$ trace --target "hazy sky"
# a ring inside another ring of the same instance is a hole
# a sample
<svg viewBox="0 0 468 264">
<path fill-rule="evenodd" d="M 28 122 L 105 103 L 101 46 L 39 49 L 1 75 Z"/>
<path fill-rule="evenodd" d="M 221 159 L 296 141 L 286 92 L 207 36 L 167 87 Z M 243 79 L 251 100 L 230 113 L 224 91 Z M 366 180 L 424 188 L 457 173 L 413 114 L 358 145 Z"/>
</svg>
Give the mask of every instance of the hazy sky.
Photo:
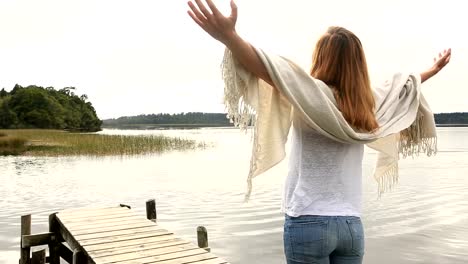
<svg viewBox="0 0 468 264">
<path fill-rule="evenodd" d="M 25 86 L 33 84 L 58 88 L 75 86 L 78 94 L 87 94 L 101 118 L 164 112 L 170 113 L 196 111 L 223 112 L 222 97 L 223 86 L 219 68 L 224 48 L 221 44 L 213 40 L 195 24 L 187 14 L 188 7 L 185 0 L 0 0 L 0 88 L 11 90 L 16 83 Z M 437 1 L 425 0 L 340 0 L 315 1 L 309 0 L 238 0 L 239 14 L 238 33 L 256 46 L 290 58 L 309 70 L 312 49 L 319 36 L 332 24 L 347 27 L 360 37 L 366 51 L 372 82 L 382 82 L 395 71 L 419 72 L 431 66 L 433 57 L 440 50 L 451 46 L 453 52 L 451 63 L 438 75 L 424 84 L 424 93 L 434 112 L 468 111 L 468 41 L 466 30 L 468 19 L 464 1 L 454 0 Z M 229 0 L 216 0 L 221 8 L 228 13 Z"/>
</svg>

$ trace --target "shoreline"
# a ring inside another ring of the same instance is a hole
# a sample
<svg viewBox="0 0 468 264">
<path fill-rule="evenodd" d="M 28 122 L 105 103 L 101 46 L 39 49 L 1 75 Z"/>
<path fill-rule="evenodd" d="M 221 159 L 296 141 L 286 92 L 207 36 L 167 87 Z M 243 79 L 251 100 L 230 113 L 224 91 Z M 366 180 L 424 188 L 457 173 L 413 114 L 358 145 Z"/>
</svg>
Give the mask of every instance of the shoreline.
<svg viewBox="0 0 468 264">
<path fill-rule="evenodd" d="M 468 127 L 468 124 L 436 124 L 436 127 Z"/>
<path fill-rule="evenodd" d="M 104 125 L 100 128 L 105 129 L 134 129 L 138 130 L 153 129 L 169 129 L 173 128 L 182 129 L 187 129 L 210 128 L 227 128 L 234 127 L 234 125 L 230 124 L 128 124 L 126 125 L 120 125 L 116 126 L 108 125 Z"/>
<path fill-rule="evenodd" d="M 100 127 L 103 129 L 129 129 L 144 130 L 148 129 L 161 130 L 176 128 L 177 129 L 187 129 L 210 128 L 236 128 L 233 124 L 228 125 L 224 124 L 128 124 L 130 125 L 125 125 L 113 126 L 109 125 Z M 468 124 L 436 124 L 436 127 L 468 127 Z"/>
</svg>

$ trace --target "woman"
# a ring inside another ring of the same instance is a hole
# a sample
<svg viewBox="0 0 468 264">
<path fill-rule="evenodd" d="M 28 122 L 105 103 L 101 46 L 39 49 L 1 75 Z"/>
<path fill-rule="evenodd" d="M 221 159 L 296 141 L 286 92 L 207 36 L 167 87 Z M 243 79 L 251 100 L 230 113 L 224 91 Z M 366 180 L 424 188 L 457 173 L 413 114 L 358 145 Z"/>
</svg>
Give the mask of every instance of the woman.
<svg viewBox="0 0 468 264">
<path fill-rule="evenodd" d="M 293 141 L 288 175 L 285 186 L 284 209 L 286 216 L 284 231 L 284 246 L 287 263 L 362 263 L 364 252 L 364 240 L 363 227 L 360 219 L 362 194 L 361 188 L 363 144 L 349 144 L 357 141 L 332 140 L 341 136 L 329 136 L 320 129 L 315 129 L 308 124 L 316 124 L 304 118 L 303 93 L 294 96 L 294 91 L 278 87 L 285 85 L 281 76 L 274 75 L 276 64 L 269 65 L 270 58 L 266 57 L 236 34 L 237 7 L 231 0 L 231 14 L 228 18 L 221 14 L 211 0 L 206 0 L 208 7 L 198 0 L 194 3 L 188 2 L 190 9 L 189 14 L 196 23 L 214 38 L 223 43 L 245 70 L 279 90 L 291 102 L 293 110 L 292 124 L 293 128 Z M 383 138 L 393 133 L 380 134 L 388 126 L 376 109 L 376 98 L 371 89 L 365 57 L 360 40 L 351 32 L 341 27 L 330 27 L 317 43 L 314 52 L 310 75 L 319 87 L 322 81 L 331 93 L 342 116 L 358 137 L 371 137 L 376 134 Z M 413 78 L 416 86 L 435 75 L 450 61 L 451 53 L 450 49 L 440 54 L 430 69 Z M 397 131 L 407 128 L 416 118 L 412 116 L 412 120 Z M 292 63 L 287 62 L 285 67 L 296 68 Z M 379 110 L 386 104 L 379 102 Z M 287 73 L 285 82 L 291 82 Z M 276 158 L 272 166 L 281 158 Z M 410 148 L 414 147 L 412 141 Z"/>
</svg>

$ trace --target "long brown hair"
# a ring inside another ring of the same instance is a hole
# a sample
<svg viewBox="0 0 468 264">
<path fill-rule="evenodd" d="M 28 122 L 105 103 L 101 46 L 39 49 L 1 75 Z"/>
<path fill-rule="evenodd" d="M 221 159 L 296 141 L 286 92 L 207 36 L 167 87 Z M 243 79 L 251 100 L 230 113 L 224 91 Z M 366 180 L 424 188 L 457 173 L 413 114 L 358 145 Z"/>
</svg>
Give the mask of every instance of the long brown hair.
<svg viewBox="0 0 468 264">
<path fill-rule="evenodd" d="M 359 131 L 371 132 L 377 129 L 378 125 L 374 113 L 375 102 L 372 93 L 365 55 L 360 40 L 350 31 L 341 27 L 330 27 L 327 31 L 318 41 L 314 50 L 311 73 L 311 76 L 322 81 L 334 89 L 336 99 L 338 107 L 349 124 Z"/>
</svg>

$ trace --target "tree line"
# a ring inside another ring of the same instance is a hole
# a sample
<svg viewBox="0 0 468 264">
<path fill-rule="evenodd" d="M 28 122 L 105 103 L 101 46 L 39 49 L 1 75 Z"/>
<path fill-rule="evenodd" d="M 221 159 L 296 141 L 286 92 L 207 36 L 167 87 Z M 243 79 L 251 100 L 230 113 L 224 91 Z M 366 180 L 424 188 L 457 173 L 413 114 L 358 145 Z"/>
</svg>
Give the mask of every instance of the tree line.
<svg viewBox="0 0 468 264">
<path fill-rule="evenodd" d="M 133 116 L 126 116 L 102 121 L 98 118 L 94 108 L 86 95 L 76 96 L 74 87 L 67 87 L 57 90 L 52 87 L 45 88 L 33 85 L 24 87 L 17 84 L 9 93 L 4 88 L 0 90 L 0 128 L 41 128 L 75 130 L 84 131 L 97 131 L 101 130 L 101 125 L 109 126 L 157 124 L 182 125 L 202 125 L 231 126 L 231 124 L 225 113 L 211 113 L 193 112 L 173 114 L 164 113 Z M 468 124 L 468 113 L 464 112 L 458 112 L 454 113 L 439 113 L 434 115 L 437 124 L 442 124 L 446 125 L 455 124 Z"/>
<path fill-rule="evenodd" d="M 120 117 L 115 119 L 111 119 L 103 120 L 103 125 L 106 126 L 135 125 L 160 124 L 183 125 L 209 125 L 228 126 L 232 125 L 227 117 L 227 114 L 223 113 L 213 113 L 191 112 L 186 113 L 170 114 L 166 113 L 132 116 L 128 116 Z"/>
<path fill-rule="evenodd" d="M 52 87 L 42 87 L 33 85 L 24 87 L 17 84 L 9 93 L 3 88 L 0 92 L 0 128 L 30 128 L 53 129 L 60 129 L 84 131 L 100 131 L 102 122 L 98 117 L 94 108 L 86 95 L 79 96 L 74 93 L 75 87 L 67 87 L 57 90 Z"/>
<path fill-rule="evenodd" d="M 456 112 L 452 113 L 439 113 L 434 115 L 435 117 L 436 124 L 468 124 L 468 113 L 466 112 Z"/>
<path fill-rule="evenodd" d="M 209 125 L 230 126 L 232 125 L 227 118 L 225 113 L 212 113 L 190 112 L 186 113 L 169 114 L 165 113 L 133 116 L 127 116 L 111 119 L 103 120 L 104 127 L 105 126 L 138 125 L 165 124 L 184 124 L 191 125 L 195 124 L 204 125 Z M 436 124 L 468 124 L 468 113 L 464 112 L 457 112 L 455 113 L 442 113 L 434 114 Z"/>
</svg>

